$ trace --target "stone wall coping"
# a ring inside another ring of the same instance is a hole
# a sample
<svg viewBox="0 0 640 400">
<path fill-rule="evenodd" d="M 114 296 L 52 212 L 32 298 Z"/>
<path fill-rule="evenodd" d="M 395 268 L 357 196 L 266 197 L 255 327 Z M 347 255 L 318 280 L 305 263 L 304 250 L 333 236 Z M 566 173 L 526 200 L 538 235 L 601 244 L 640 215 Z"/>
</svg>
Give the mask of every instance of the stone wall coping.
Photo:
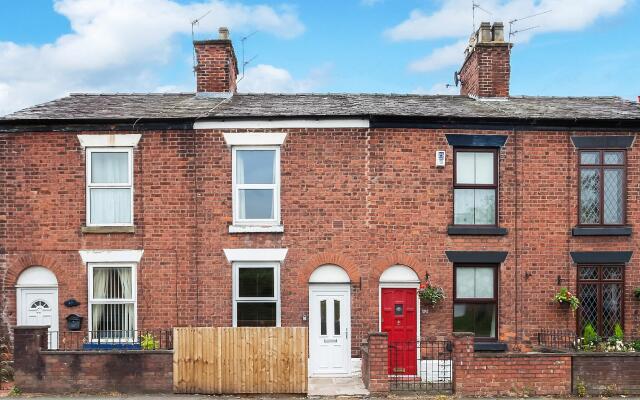
<svg viewBox="0 0 640 400">
<path fill-rule="evenodd" d="M 15 326 L 11 329 L 16 330 L 34 330 L 49 329 L 49 327 L 48 325 L 38 326 L 24 326 L 20 325 L 22 326 Z"/>
<path fill-rule="evenodd" d="M 521 358 L 544 357 L 548 357 L 552 358 L 557 357 L 570 357 L 573 355 L 569 353 L 548 353 L 536 352 L 514 353 L 513 352 L 507 353 L 475 352 L 475 358 Z"/>
<path fill-rule="evenodd" d="M 453 337 L 458 338 L 469 337 L 469 336 L 473 337 L 476 335 L 472 332 L 453 332 Z"/>
<path fill-rule="evenodd" d="M 60 350 L 41 350 L 39 354 L 46 355 L 115 355 L 134 354 L 139 355 L 143 354 L 147 355 L 162 354 L 173 354 L 173 350 L 83 350 L 66 351 Z"/>
<path fill-rule="evenodd" d="M 388 333 L 386 332 L 371 332 L 367 335 L 370 336 L 375 336 L 384 337 L 388 337 Z"/>
<path fill-rule="evenodd" d="M 577 357 L 640 357 L 640 352 L 578 352 L 574 353 L 568 353 L 572 356 Z"/>
</svg>

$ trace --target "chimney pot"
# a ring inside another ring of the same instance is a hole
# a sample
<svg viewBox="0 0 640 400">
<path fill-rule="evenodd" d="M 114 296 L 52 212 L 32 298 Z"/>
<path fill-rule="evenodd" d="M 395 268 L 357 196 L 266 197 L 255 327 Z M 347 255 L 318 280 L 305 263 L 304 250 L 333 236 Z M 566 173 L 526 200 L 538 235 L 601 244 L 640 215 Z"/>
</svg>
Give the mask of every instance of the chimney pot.
<svg viewBox="0 0 640 400">
<path fill-rule="evenodd" d="M 493 41 L 496 42 L 504 42 L 504 26 L 502 22 L 495 22 L 492 28 L 493 37 Z"/>
<path fill-rule="evenodd" d="M 491 42 L 491 26 L 489 22 L 482 22 L 479 29 L 478 34 L 478 42 L 482 43 Z"/>
<path fill-rule="evenodd" d="M 218 31 L 219 35 L 219 40 L 229 40 L 229 31 L 227 27 L 220 27 Z"/>
</svg>

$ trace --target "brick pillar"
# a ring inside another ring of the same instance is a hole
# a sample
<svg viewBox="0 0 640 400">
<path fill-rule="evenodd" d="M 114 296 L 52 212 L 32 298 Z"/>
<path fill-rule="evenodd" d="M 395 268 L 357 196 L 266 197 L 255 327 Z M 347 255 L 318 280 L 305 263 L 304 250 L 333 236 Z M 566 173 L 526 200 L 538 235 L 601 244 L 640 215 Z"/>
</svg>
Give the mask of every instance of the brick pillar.
<svg viewBox="0 0 640 400">
<path fill-rule="evenodd" d="M 475 357 L 474 352 L 474 333 L 459 332 L 461 333 L 453 333 L 453 392 L 457 395 L 477 395 L 474 393 L 470 393 L 466 390 L 465 383 L 467 376 L 467 371 L 473 368 L 473 362 Z"/>
<path fill-rule="evenodd" d="M 368 367 L 369 385 L 368 390 L 372 393 L 389 393 L 388 358 L 388 334 L 385 332 L 375 332 L 368 335 L 368 359 L 369 363 Z"/>
<path fill-rule="evenodd" d="M 40 349 L 47 349 L 48 333 L 48 326 L 18 326 L 14 328 L 14 380 L 15 386 L 25 391 L 38 391 L 39 380 L 41 379 L 44 367 L 40 354 Z"/>
</svg>

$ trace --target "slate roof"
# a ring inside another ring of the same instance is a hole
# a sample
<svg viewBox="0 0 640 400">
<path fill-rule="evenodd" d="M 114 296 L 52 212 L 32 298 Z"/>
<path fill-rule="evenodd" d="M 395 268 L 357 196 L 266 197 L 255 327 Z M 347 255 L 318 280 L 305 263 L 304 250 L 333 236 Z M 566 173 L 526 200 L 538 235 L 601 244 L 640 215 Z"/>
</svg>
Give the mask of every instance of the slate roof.
<svg viewBox="0 0 640 400">
<path fill-rule="evenodd" d="M 75 94 L 13 113 L 0 120 L 4 123 L 21 120 L 135 120 L 139 118 L 148 119 L 252 118 L 303 117 L 364 117 L 387 116 L 412 117 L 439 117 L 491 119 L 632 120 L 640 120 L 640 104 L 617 97 L 539 97 L 527 96 L 511 97 L 507 100 L 479 100 L 465 96 L 453 95 L 344 94 L 237 94 L 229 98 L 195 96 L 192 92 L 171 94 Z"/>
</svg>

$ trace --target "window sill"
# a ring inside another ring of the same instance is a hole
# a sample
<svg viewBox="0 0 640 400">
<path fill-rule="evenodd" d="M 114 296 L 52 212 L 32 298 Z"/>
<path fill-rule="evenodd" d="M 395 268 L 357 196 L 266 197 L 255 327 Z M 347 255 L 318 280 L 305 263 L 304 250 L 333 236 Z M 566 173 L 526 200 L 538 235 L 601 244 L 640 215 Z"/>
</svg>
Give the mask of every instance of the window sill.
<svg viewBox="0 0 640 400">
<path fill-rule="evenodd" d="M 475 342 L 474 345 L 474 352 L 505 352 L 509 349 L 506 343 L 498 342 Z"/>
<path fill-rule="evenodd" d="M 575 236 L 631 236 L 632 232 L 632 228 L 630 226 L 614 227 L 577 227 L 572 228 L 572 235 Z"/>
<path fill-rule="evenodd" d="M 260 226 L 244 225 L 229 225 L 229 233 L 280 233 L 284 232 L 284 226 L 282 225 Z"/>
<path fill-rule="evenodd" d="M 447 228 L 448 235 L 473 235 L 496 236 L 506 236 L 509 231 L 505 228 L 494 226 L 463 226 L 449 225 Z"/>
<path fill-rule="evenodd" d="M 135 226 L 84 226 L 80 229 L 83 233 L 94 234 L 100 234 L 121 233 L 135 233 Z"/>
</svg>

